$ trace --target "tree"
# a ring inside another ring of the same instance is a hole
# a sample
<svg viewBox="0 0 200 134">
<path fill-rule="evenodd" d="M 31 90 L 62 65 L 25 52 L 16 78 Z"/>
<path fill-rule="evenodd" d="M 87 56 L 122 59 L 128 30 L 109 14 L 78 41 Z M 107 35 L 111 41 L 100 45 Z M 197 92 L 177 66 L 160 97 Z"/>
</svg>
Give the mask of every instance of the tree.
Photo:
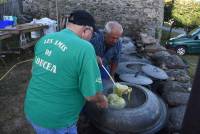
<svg viewBox="0 0 200 134">
<path fill-rule="evenodd" d="M 200 3 L 194 0 L 175 0 L 175 1 L 172 11 L 172 19 L 173 17 L 176 23 L 175 27 L 184 26 L 187 30 L 187 31 L 191 28 L 193 28 L 200 25 Z"/>
<path fill-rule="evenodd" d="M 0 0 L 0 4 L 8 3 L 7 2 L 7 0 Z"/>
<path fill-rule="evenodd" d="M 167 22 L 172 18 L 172 11 L 174 3 L 175 0 L 164 0 L 165 4 L 164 9 L 164 21 L 168 21 Z"/>
<path fill-rule="evenodd" d="M 172 29 L 176 23 L 175 22 L 175 21 L 172 17 L 172 11 L 175 1 L 176 0 L 164 0 L 165 4 L 164 9 L 164 21 L 165 21 L 169 22 L 170 26 L 170 30 L 168 36 L 168 40 L 171 36 L 171 33 Z"/>
</svg>

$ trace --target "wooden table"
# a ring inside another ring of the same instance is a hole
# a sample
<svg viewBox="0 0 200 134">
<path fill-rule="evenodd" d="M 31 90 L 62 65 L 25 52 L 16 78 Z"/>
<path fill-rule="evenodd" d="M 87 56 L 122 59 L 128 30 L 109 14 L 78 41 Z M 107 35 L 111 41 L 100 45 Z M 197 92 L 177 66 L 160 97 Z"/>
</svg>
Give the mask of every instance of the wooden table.
<svg viewBox="0 0 200 134">
<path fill-rule="evenodd" d="M 44 34 L 43 30 L 48 27 L 47 25 L 43 25 L 26 23 L 27 24 L 21 24 L 14 27 L 8 27 L 4 29 L 0 29 L 0 64 L 3 63 L 6 67 L 6 63 L 4 59 L 5 55 L 10 54 L 20 54 L 22 49 L 25 49 L 30 47 L 34 45 L 36 45 L 35 44 L 41 36 L 45 35 Z M 37 32 L 35 31 L 40 32 L 40 36 L 37 38 L 31 38 L 31 32 Z M 14 48 L 13 46 L 14 43 Z"/>
<path fill-rule="evenodd" d="M 44 28 L 48 28 L 48 26 L 46 25 L 36 24 L 24 23 L 26 24 L 21 24 L 14 27 L 9 27 L 4 29 L 0 29 L 0 31 L 5 31 L 10 33 L 11 34 L 17 34 L 31 32 L 46 29 Z"/>
<path fill-rule="evenodd" d="M 21 24 L 14 27 L 9 27 L 4 29 L 0 29 L 1 33 L 2 32 L 8 33 L 9 36 L 11 34 L 13 36 L 18 36 L 19 42 L 19 48 L 24 49 L 25 49 L 34 45 L 35 45 L 35 44 L 39 38 L 44 35 L 43 30 L 48 27 L 47 25 L 35 24 L 25 23 L 27 24 Z M 36 31 L 40 32 L 40 37 L 36 38 L 37 39 L 31 39 L 30 34 L 32 32 L 36 32 Z M 3 36 L 6 37 L 6 36 L 7 35 Z M 29 34 L 28 36 L 26 35 Z"/>
<path fill-rule="evenodd" d="M 9 39 L 7 38 L 13 37 L 11 36 L 13 35 L 8 32 L 2 31 L 4 32 L 0 31 L 0 56 L 1 58 L 2 48 L 2 40 Z"/>
<path fill-rule="evenodd" d="M 8 32 L 4 32 L 0 31 L 0 40 L 2 40 L 8 38 L 12 36 L 13 35 Z"/>
<path fill-rule="evenodd" d="M 2 52 L 1 46 L 2 46 L 1 40 L 3 40 L 11 37 L 13 35 L 7 32 L 1 32 L 0 30 L 0 65 L 1 63 L 5 66 L 6 66 L 6 62 L 4 60 L 2 56 L 3 53 Z"/>
</svg>

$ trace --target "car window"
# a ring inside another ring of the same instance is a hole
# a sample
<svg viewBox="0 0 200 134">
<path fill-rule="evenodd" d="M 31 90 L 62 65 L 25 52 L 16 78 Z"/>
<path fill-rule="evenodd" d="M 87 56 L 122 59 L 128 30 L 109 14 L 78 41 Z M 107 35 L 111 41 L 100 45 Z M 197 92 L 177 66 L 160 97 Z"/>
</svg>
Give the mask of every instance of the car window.
<svg viewBox="0 0 200 134">
<path fill-rule="evenodd" d="M 195 38 L 196 40 L 200 40 L 200 33 L 198 34 L 197 34 Z"/>
<path fill-rule="evenodd" d="M 189 32 L 189 33 L 187 34 L 192 36 L 198 33 L 199 31 L 200 33 L 200 28 L 198 28 L 200 27 L 196 28 Z"/>
</svg>

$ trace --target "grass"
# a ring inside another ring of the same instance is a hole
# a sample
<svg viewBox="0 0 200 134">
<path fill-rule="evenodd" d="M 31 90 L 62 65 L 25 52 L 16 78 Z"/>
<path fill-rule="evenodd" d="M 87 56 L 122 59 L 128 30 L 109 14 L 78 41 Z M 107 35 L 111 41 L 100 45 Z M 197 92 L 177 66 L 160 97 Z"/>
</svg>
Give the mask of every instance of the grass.
<svg viewBox="0 0 200 134">
<path fill-rule="evenodd" d="M 169 32 L 164 30 L 162 30 L 161 42 L 159 43 L 162 45 L 164 45 L 169 38 Z M 173 32 L 171 32 L 170 38 L 175 37 L 179 35 L 179 33 Z"/>
<path fill-rule="evenodd" d="M 194 78 L 196 71 L 196 70 L 198 63 L 199 56 L 197 55 L 185 55 L 181 57 L 186 61 L 187 61 L 188 65 L 189 65 L 189 69 L 188 69 L 190 77 L 193 78 Z"/>
</svg>

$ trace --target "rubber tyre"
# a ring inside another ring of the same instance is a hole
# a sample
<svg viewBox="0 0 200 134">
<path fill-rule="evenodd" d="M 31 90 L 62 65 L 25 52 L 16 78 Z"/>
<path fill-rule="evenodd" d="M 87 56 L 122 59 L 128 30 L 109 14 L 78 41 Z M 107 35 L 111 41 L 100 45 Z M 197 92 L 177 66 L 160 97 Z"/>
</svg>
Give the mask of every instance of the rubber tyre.
<svg viewBox="0 0 200 134">
<path fill-rule="evenodd" d="M 167 118 L 167 108 L 164 102 L 152 92 L 146 88 L 141 86 L 130 84 L 127 85 L 134 87 L 132 88 L 137 88 L 144 93 L 146 99 L 144 103 L 143 104 L 133 108 L 127 108 L 119 110 L 114 110 L 109 108 L 107 109 L 100 109 L 93 103 L 87 103 L 86 108 L 86 115 L 88 116 L 92 123 L 94 125 L 99 129 L 104 132 L 108 134 L 132 134 L 130 133 L 139 134 L 153 134 L 157 132 L 163 128 L 166 122 Z M 103 91 L 106 92 L 106 90 Z"/>
</svg>

